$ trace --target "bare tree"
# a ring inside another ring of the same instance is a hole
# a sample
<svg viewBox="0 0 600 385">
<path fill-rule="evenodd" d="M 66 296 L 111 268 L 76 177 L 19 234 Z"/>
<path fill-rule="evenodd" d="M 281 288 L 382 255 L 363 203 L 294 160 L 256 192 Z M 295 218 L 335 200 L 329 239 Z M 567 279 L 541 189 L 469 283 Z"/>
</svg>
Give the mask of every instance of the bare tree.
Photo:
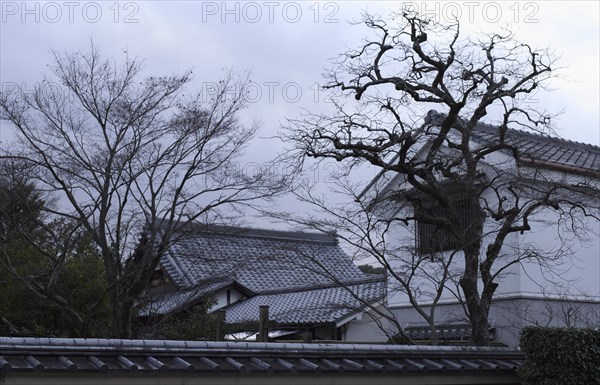
<svg viewBox="0 0 600 385">
<path fill-rule="evenodd" d="M 457 251 L 450 252 L 446 256 L 440 253 L 434 258 L 431 254 L 423 255 L 415 251 L 413 241 L 409 246 L 392 241 L 397 237 L 397 222 L 407 222 L 404 218 L 397 216 L 391 217 L 381 212 L 398 212 L 397 202 L 386 200 L 378 202 L 378 208 L 374 209 L 370 200 L 362 199 L 363 184 L 352 182 L 348 176 L 336 175 L 339 177 L 326 195 L 318 193 L 319 187 L 304 178 L 294 185 L 291 192 L 298 201 L 308 204 L 310 214 L 303 215 L 283 210 L 264 210 L 265 215 L 288 224 L 296 224 L 299 228 L 314 230 L 334 235 L 343 243 L 346 250 L 353 253 L 351 257 L 355 261 L 366 261 L 382 268 L 387 276 L 386 298 L 390 298 L 399 294 L 404 295 L 406 299 L 430 328 L 430 335 L 433 343 L 437 343 L 437 332 L 436 328 L 439 324 L 436 314 L 437 304 L 441 301 L 445 289 L 455 292 L 457 299 L 461 300 L 455 285 L 461 274 L 454 261 Z M 353 296 L 356 300 L 361 301 L 383 333 L 391 340 L 400 336 L 402 341 L 412 342 L 411 337 L 405 332 L 403 324 L 387 306 L 386 300 L 383 305 L 365 302 L 361 297 Z M 337 280 L 335 269 L 319 264 L 316 273 L 321 274 L 331 280 L 333 284 L 348 288 L 345 283 Z M 378 190 L 377 186 L 372 186 L 371 197 L 384 197 L 383 192 Z M 342 198 L 342 202 L 332 202 L 328 197 L 332 193 Z M 316 262 L 316 256 L 304 254 L 304 259 Z M 340 174 L 344 174 L 347 170 L 340 169 Z M 331 167 L 327 167 L 332 173 L 330 177 L 334 175 Z"/>
<path fill-rule="evenodd" d="M 589 208 L 588 203 L 598 201 L 598 174 L 590 169 L 576 180 L 560 181 L 544 172 L 544 166 L 523 155 L 517 143 L 508 139 L 513 128 L 541 134 L 553 134 L 550 114 L 539 111 L 532 98 L 552 77 L 554 60 L 551 54 L 519 42 L 507 31 L 473 40 L 461 36 L 458 23 L 441 25 L 406 12 L 389 23 L 366 14 L 364 21 L 376 37 L 366 40 L 358 49 L 342 54 L 329 74 L 326 88 L 335 91 L 332 114 L 310 114 L 289 122 L 281 137 L 296 149 L 286 156 L 300 171 L 306 157 L 341 162 L 343 175 L 350 175 L 366 164 L 380 171 L 380 177 L 364 191 L 351 183 L 346 183 L 345 193 L 357 201 L 358 207 L 350 209 L 347 201 L 341 211 L 309 191 L 295 190 L 301 199 L 316 205 L 335 218 L 329 222 L 314 218 L 286 216 L 308 226 L 347 230 L 352 244 L 384 266 L 418 312 L 434 328 L 435 307 L 444 290 L 451 291 L 462 303 L 471 325 L 473 340 L 479 344 L 489 344 L 488 314 L 499 280 L 512 265 L 533 259 L 549 269 L 569 247 L 548 251 L 534 243 L 509 254 L 505 240 L 512 234 L 531 230 L 530 220 L 545 209 L 552 209 L 576 236 L 585 230 L 576 218 L 598 215 L 597 208 Z M 421 234 L 417 244 L 393 243 L 399 226 Z M 495 118 L 494 126 L 483 125 L 483 119 L 489 114 Z M 424 113 L 433 107 L 443 113 L 428 113 L 423 122 Z M 528 165 L 529 173 L 515 168 L 522 164 Z M 395 181 L 397 188 L 389 188 L 389 181 Z"/>
<path fill-rule="evenodd" d="M 143 77 L 143 68 L 140 60 L 127 58 L 122 64 L 102 58 L 97 47 L 92 44 L 90 52 L 54 53 L 52 72 L 32 94 L 9 89 L 0 96 L 0 117 L 14 127 L 17 139 L 2 151 L 2 157 L 22 159 L 32 167 L 37 188 L 57 199 L 56 209 L 46 208 L 48 215 L 65 218 L 82 227 L 91 237 L 102 258 L 107 289 L 98 299 L 108 296 L 112 315 L 112 332 L 115 337 L 131 337 L 136 299 L 146 286 L 159 258 L 169 246 L 174 231 L 192 221 L 223 223 L 233 217 L 231 209 L 274 195 L 279 187 L 267 174 L 243 175 L 236 160 L 257 131 L 258 124 L 246 125 L 237 120 L 237 113 L 246 107 L 242 87 L 232 87 L 235 81 L 245 82 L 228 73 L 213 93 L 184 97 L 185 88 L 191 80 L 191 71 L 180 75 Z M 36 293 L 61 307 L 68 308 L 68 303 L 53 293 L 51 284 L 30 285 Z M 61 274 L 65 259 L 56 255 L 50 259 L 55 276 Z"/>
</svg>

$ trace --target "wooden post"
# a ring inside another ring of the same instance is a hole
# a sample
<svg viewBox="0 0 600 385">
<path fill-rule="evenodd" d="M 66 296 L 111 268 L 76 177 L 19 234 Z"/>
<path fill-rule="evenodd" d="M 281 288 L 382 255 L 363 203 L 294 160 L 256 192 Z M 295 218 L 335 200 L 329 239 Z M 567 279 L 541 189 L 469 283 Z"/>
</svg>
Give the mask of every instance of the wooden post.
<svg viewBox="0 0 600 385">
<path fill-rule="evenodd" d="M 257 337 L 257 342 L 268 342 L 269 320 L 269 306 L 259 306 L 259 329 Z"/>
<path fill-rule="evenodd" d="M 216 341 L 224 341 L 225 337 L 225 319 L 226 315 L 225 310 L 218 310 L 215 312 L 216 316 Z"/>
<path fill-rule="evenodd" d="M 309 328 L 303 332 L 303 342 L 306 343 L 312 343 L 312 330 Z"/>
</svg>

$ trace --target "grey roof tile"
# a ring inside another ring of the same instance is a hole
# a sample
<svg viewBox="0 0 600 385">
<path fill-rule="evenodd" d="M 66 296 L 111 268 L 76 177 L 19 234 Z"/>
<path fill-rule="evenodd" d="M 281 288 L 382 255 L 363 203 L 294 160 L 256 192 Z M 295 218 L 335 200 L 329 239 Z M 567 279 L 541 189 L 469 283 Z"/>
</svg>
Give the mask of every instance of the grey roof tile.
<svg viewBox="0 0 600 385">
<path fill-rule="evenodd" d="M 600 175 L 600 146 L 567 140 L 555 137 L 513 129 L 507 129 L 505 143 L 519 150 L 521 159 L 543 162 L 548 162 L 547 166 L 562 166 L 573 172 L 579 171 L 585 174 Z M 475 142 L 479 142 L 485 146 L 498 142 L 499 127 L 483 123 L 479 123 L 472 134 L 472 138 Z M 439 126 L 446 115 L 431 109 L 425 118 L 425 125 Z M 389 175 L 387 170 L 382 170 L 360 193 L 358 197 L 362 199 L 372 187 L 386 175 Z M 399 155 L 396 154 L 390 162 L 394 163 Z M 388 182 L 393 179 L 387 179 Z"/>
<path fill-rule="evenodd" d="M 282 233 L 283 235 L 296 234 L 296 239 L 279 236 L 278 232 L 269 233 L 268 236 L 259 236 L 245 229 L 246 233 L 238 232 L 232 229 L 228 232 L 215 232 L 195 231 L 191 234 L 188 232 L 176 242 L 169 251 L 169 255 L 162 258 L 161 263 L 174 281 L 181 287 L 185 287 L 203 285 L 207 280 L 224 279 L 233 276 L 235 280 L 256 293 L 312 285 L 330 284 L 332 280 L 329 274 L 333 274 L 337 280 L 347 281 L 365 278 L 364 274 L 348 259 L 336 242 L 315 241 L 310 235 L 303 239 L 296 233 Z"/>
<path fill-rule="evenodd" d="M 240 323 L 258 321 L 259 306 L 269 306 L 269 318 L 279 324 L 297 325 L 302 324 L 314 324 L 333 323 L 357 309 L 364 307 L 365 302 L 372 303 L 382 298 L 384 291 L 384 281 L 375 281 L 349 285 L 345 287 L 334 287 L 319 289 L 257 296 L 230 306 L 226 308 L 226 323 Z M 357 300 L 357 295 L 362 301 Z"/>
<path fill-rule="evenodd" d="M 547 162 L 559 165 L 572 167 L 595 172 L 600 172 L 600 147 L 589 144 L 581 143 L 513 129 L 508 129 L 506 135 L 506 143 L 519 149 L 521 158 Z M 486 144 L 493 143 L 497 140 L 497 136 L 498 128 L 490 125 L 481 124 L 473 133 L 473 138 Z"/>
<path fill-rule="evenodd" d="M 577 142 L 526 131 L 513 129 L 506 130 L 505 143 L 518 149 L 522 159 L 530 159 L 534 161 L 542 161 L 557 165 L 579 169 L 596 173 L 600 173 L 600 146 Z M 476 141 L 488 145 L 492 143 L 497 143 L 498 139 L 499 127 L 492 125 L 483 123 L 479 123 L 473 132 L 471 137 Z M 427 124 L 435 124 L 442 121 L 445 115 L 432 110 L 427 115 L 425 120 Z"/>
<path fill-rule="evenodd" d="M 152 314 L 167 314 L 184 307 L 189 303 L 195 303 L 203 299 L 215 291 L 233 284 L 233 281 L 217 282 L 209 283 L 195 287 L 184 288 L 176 290 L 159 290 L 155 293 L 152 291 L 146 294 L 147 300 L 147 304 L 137 313 L 141 316 L 146 316 Z"/>
<path fill-rule="evenodd" d="M 364 279 L 365 275 L 353 264 L 333 238 L 318 237 L 323 234 L 305 234 L 299 233 L 258 230 L 227 228 L 218 228 L 219 231 L 206 231 L 204 227 L 189 229 L 180 235 L 165 257 L 161 258 L 161 264 L 177 285 L 181 288 L 228 280 L 232 279 L 256 293 L 285 289 L 301 288 L 310 285 L 331 284 L 334 280 L 349 281 Z"/>
<path fill-rule="evenodd" d="M 429 374 L 468 373 L 479 376 L 484 372 L 514 374 L 524 359 L 522 352 L 499 348 L 433 346 L 319 344 L 301 344 L 216 342 L 67 339 L 10 338 L 2 337 L 0 341 L 0 370 L 4 373 L 62 373 L 78 376 L 96 372 L 123 373 L 134 371 L 140 375 L 157 373 L 161 371 L 186 372 L 190 375 L 209 375 L 213 378 L 221 374 L 238 373 L 243 375 L 257 373 L 353 373 L 360 374 L 393 373 L 400 375 L 424 371 Z"/>
<path fill-rule="evenodd" d="M 363 296 L 370 301 L 381 298 L 384 292 L 383 277 L 375 278 L 365 274 L 346 256 L 334 237 L 325 234 L 289 232 L 255 229 L 197 225 L 193 225 L 177 233 L 172 246 L 159 262 L 176 286 L 170 290 L 149 292 L 150 304 L 141 311 L 141 315 L 170 313 L 200 300 L 205 296 L 233 283 L 244 288 L 251 298 L 229 308 L 226 315 L 231 322 L 252 320 L 260 304 L 271 305 L 271 311 L 283 322 L 305 323 L 314 322 L 330 322 L 350 312 L 361 304 L 339 285 L 353 284 L 359 296 Z M 338 307 L 332 312 L 333 303 Z M 356 285 L 359 281 L 364 285 Z"/>
</svg>

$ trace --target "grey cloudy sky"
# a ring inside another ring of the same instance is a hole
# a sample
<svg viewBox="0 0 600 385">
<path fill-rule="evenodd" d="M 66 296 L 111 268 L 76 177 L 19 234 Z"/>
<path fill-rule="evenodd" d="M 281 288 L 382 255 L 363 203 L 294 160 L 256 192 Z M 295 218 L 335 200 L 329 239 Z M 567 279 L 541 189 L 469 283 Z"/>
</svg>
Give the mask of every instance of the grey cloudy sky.
<svg viewBox="0 0 600 385">
<path fill-rule="evenodd" d="M 519 38 L 537 47 L 549 47 L 561 56 L 562 75 L 551 84 L 555 92 L 540 97 L 540 104 L 549 111 L 564 111 L 557 123 L 559 134 L 568 139 L 600 145 L 599 103 L 599 60 L 600 42 L 599 2 L 547 1 L 499 2 L 372 2 L 258 1 L 254 2 L 190 1 L 63 1 L 47 2 L 2 0 L 1 5 L 0 44 L 0 77 L 3 88 L 18 86 L 33 89 L 51 60 L 50 50 L 86 49 L 91 37 L 104 54 L 123 60 L 125 53 L 145 58 L 147 72 L 156 75 L 194 69 L 194 87 L 201 89 L 220 79 L 225 69 L 232 68 L 238 72 L 251 71 L 254 92 L 252 102 L 243 118 L 263 121 L 261 137 L 274 135 L 284 120 L 298 116 L 302 109 L 315 110 L 322 108 L 326 94 L 318 88 L 323 82 L 321 77 L 331 58 L 360 44 L 360 39 L 370 31 L 362 25 L 351 25 L 348 21 L 357 20 L 364 9 L 386 16 L 391 11 L 410 6 L 440 21 L 449 20 L 453 14 L 460 13 L 463 32 L 470 33 L 491 31 L 501 26 L 510 26 Z M 249 163 L 266 161 L 282 147 L 280 143 L 265 139 L 252 143 L 244 160 Z M 0 132 L 0 138 L 5 145 L 10 135 L 5 125 Z"/>
</svg>

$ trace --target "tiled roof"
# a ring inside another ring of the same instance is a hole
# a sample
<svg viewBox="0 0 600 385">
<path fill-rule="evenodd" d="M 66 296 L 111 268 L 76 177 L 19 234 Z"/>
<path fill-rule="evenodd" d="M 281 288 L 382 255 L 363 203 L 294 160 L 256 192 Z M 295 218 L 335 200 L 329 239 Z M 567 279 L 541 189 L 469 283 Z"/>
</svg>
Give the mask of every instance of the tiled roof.
<svg viewBox="0 0 600 385">
<path fill-rule="evenodd" d="M 518 149 L 522 160 L 538 161 L 539 164 L 565 166 L 576 170 L 589 171 L 600 174 L 600 147 L 591 144 L 587 144 L 515 129 L 508 129 L 506 132 L 505 143 Z M 471 135 L 474 141 L 487 145 L 498 143 L 499 127 L 489 124 L 479 123 Z M 444 119 L 445 115 L 431 110 L 425 120 L 426 124 L 434 124 Z"/>
<path fill-rule="evenodd" d="M 237 285 L 250 297 L 227 308 L 227 323 L 257 320 L 259 305 L 271 306 L 271 318 L 277 322 L 299 324 L 332 322 L 362 306 L 343 286 L 350 285 L 363 301 L 375 301 L 381 299 L 384 293 L 383 276 L 376 278 L 366 275 L 345 255 L 334 236 L 315 233 L 303 233 L 240 228 L 194 225 L 178 232 L 174 243 L 166 255 L 161 258 L 161 266 L 175 284 L 172 290 L 151 294 L 151 303 L 140 312 L 142 316 L 150 313 L 167 314 L 196 302 L 206 295 L 230 285 Z"/>
<path fill-rule="evenodd" d="M 532 163 L 538 166 L 555 167 L 567 172 L 590 174 L 600 176 L 600 147 L 590 144 L 582 143 L 514 129 L 507 129 L 505 137 L 505 143 L 518 149 L 521 163 Z M 472 133 L 472 139 L 484 146 L 489 146 L 498 142 L 499 128 L 493 125 L 480 122 Z M 363 190 L 358 196 L 362 199 L 373 186 L 381 181 L 388 182 L 397 174 L 382 170 Z M 424 125 L 439 126 L 447 115 L 430 109 L 424 120 Z M 396 154 L 389 163 L 393 164 L 400 155 Z M 507 152 L 511 150 L 505 149 L 501 151 Z"/>
<path fill-rule="evenodd" d="M 395 373 L 400 376 L 426 372 L 446 376 L 452 373 L 476 376 L 486 372 L 494 375 L 513 374 L 522 363 L 523 357 L 522 353 L 501 348 L 340 344 L 312 344 L 168 341 L 144 340 L 76 339 L 0 337 L 0 373 L 69 373 L 78 376 L 102 372 L 106 374 L 135 372 L 139 375 L 170 372 L 215 376 L 232 374 L 287 374 L 302 373 L 315 376 L 321 373 L 358 375 L 362 374 Z"/>
<path fill-rule="evenodd" d="M 180 308 L 184 307 L 188 303 L 194 303 L 204 297 L 208 292 L 209 287 L 202 287 L 202 288 L 187 290 L 168 290 L 157 293 L 147 293 L 146 296 L 149 302 L 146 306 L 142 306 L 138 314 L 140 316 L 147 316 L 153 314 L 168 314 Z M 146 301 L 140 301 L 142 304 Z"/>
<path fill-rule="evenodd" d="M 259 311 L 259 306 L 269 306 L 269 319 L 279 324 L 314 324 L 333 323 L 346 316 L 351 312 L 364 307 L 364 302 L 371 303 L 381 299 L 384 292 L 384 284 L 382 280 L 373 281 L 350 285 L 343 287 L 334 287 L 312 290 L 298 291 L 265 295 L 260 295 L 232 305 L 226 308 L 226 322 L 231 324 L 258 321 Z M 363 301 L 356 300 L 356 295 Z"/>
<path fill-rule="evenodd" d="M 174 282 L 180 287 L 192 287 L 223 280 L 235 280 L 255 293 L 260 293 L 329 284 L 333 282 L 330 273 L 339 281 L 352 281 L 364 279 L 365 275 L 348 258 L 333 238 L 320 234 L 311 234 L 232 228 L 218 228 L 207 232 L 203 227 L 198 230 L 192 228 L 181 235 L 168 254 L 161 259 L 161 263 Z"/>
<path fill-rule="evenodd" d="M 207 296 L 221 289 L 231 287 L 235 287 L 239 289 L 244 289 L 233 280 L 228 281 L 216 282 L 195 287 L 179 289 L 155 290 L 149 292 L 145 295 L 150 301 L 147 306 L 144 306 L 139 313 L 140 316 L 146 316 L 150 314 L 166 314 L 184 307 L 189 303 L 195 303 L 203 299 Z"/>
<path fill-rule="evenodd" d="M 596 172 L 600 172 L 600 147 L 592 145 L 545 136 L 511 129 L 507 131 L 505 140 L 507 144 L 518 149 L 520 154 L 521 159 L 545 162 L 552 164 L 566 166 Z M 482 129 L 478 130 L 473 133 L 473 138 L 478 141 L 486 143 L 492 143 L 497 140 L 498 134 L 498 129 L 494 127 L 485 125 Z"/>
</svg>

